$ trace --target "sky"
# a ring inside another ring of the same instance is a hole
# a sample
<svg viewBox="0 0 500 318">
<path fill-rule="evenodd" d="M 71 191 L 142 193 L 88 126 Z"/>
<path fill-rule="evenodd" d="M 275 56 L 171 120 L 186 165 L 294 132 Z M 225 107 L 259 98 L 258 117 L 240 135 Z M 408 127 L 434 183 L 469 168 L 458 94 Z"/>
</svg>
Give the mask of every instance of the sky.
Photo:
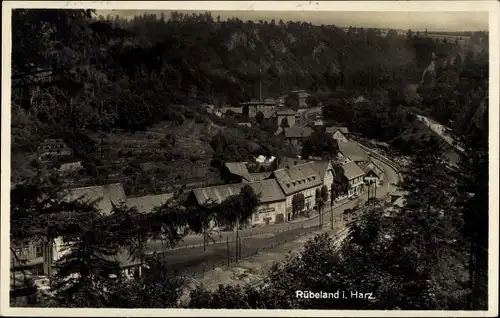
<svg viewBox="0 0 500 318">
<path fill-rule="evenodd" d="M 372 28 L 387 28 L 407 30 L 408 29 L 416 30 L 443 31 L 477 31 L 488 30 L 488 12 L 438 12 L 434 11 L 428 12 L 414 12 L 374 11 L 370 12 L 354 11 L 210 11 L 213 17 L 220 16 L 222 20 L 232 17 L 237 17 L 242 20 L 266 20 L 270 21 L 271 19 L 287 21 L 303 21 L 318 25 L 325 24 L 333 24 L 340 27 L 352 26 L 357 27 Z M 171 11 L 165 10 L 97 10 L 97 14 L 105 16 L 109 14 L 130 18 L 136 15 L 140 15 L 146 13 L 150 14 L 155 13 L 159 16 L 163 11 L 168 18 Z M 192 12 L 200 13 L 205 11 L 186 11 L 180 10 L 179 12 L 187 13 Z"/>
</svg>

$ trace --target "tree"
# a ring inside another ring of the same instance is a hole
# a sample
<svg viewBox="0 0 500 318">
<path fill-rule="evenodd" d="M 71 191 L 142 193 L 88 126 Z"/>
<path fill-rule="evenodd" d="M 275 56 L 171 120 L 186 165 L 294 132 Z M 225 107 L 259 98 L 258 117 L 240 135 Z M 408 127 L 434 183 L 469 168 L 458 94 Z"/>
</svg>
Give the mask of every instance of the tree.
<svg viewBox="0 0 500 318">
<path fill-rule="evenodd" d="M 301 156 L 304 158 L 308 158 L 312 156 L 317 157 L 324 159 L 331 159 L 336 158 L 338 151 L 338 145 L 336 140 L 329 134 L 324 130 L 319 130 L 306 139 L 303 144 Z"/>
<path fill-rule="evenodd" d="M 297 110 L 298 110 L 299 106 L 299 97 L 297 93 L 289 93 L 285 99 L 285 107 L 290 109 Z"/>
<path fill-rule="evenodd" d="M 288 128 L 290 127 L 288 121 L 287 117 L 284 117 L 281 122 L 280 125 L 280 127 L 284 129 L 284 128 Z"/>
<path fill-rule="evenodd" d="M 319 100 L 317 96 L 315 95 L 309 95 L 306 99 L 307 105 L 310 107 L 317 107 L 319 104 Z"/>
<path fill-rule="evenodd" d="M 459 144 L 463 147 L 464 152 L 461 156 L 457 170 L 459 177 L 458 187 L 460 196 L 457 202 L 464 219 L 464 224 L 462 232 L 468 245 L 467 249 L 469 273 L 469 281 L 468 308 L 475 310 L 487 307 L 488 261 L 488 236 L 489 238 L 488 219 L 488 140 L 487 136 L 482 129 L 473 125 L 467 134 L 462 137 Z"/>
<path fill-rule="evenodd" d="M 222 202 L 218 208 L 219 210 L 219 218 L 223 219 L 230 226 L 236 227 L 236 242 L 239 243 L 239 230 L 241 225 L 248 224 L 255 212 L 260 201 L 259 197 L 249 185 L 246 185 L 241 188 L 240 193 L 229 197 Z M 238 250 L 237 252 L 238 257 L 240 257 Z"/>
<path fill-rule="evenodd" d="M 292 213 L 295 218 L 295 216 L 296 214 L 301 211 L 305 208 L 305 198 L 303 194 L 301 193 L 297 193 L 299 194 L 295 194 L 292 198 Z"/>
<path fill-rule="evenodd" d="M 259 112 L 256 113 L 255 120 L 256 118 L 257 123 L 262 124 L 262 123 L 264 120 L 264 115 L 263 113 L 259 111 Z"/>
<path fill-rule="evenodd" d="M 320 223 L 322 226 L 323 221 L 323 217 L 322 212 L 323 208 L 328 201 L 329 193 L 328 189 L 326 185 L 325 185 L 320 188 L 317 188 L 316 191 L 315 195 L 316 201 L 316 206 L 320 215 Z"/>
</svg>

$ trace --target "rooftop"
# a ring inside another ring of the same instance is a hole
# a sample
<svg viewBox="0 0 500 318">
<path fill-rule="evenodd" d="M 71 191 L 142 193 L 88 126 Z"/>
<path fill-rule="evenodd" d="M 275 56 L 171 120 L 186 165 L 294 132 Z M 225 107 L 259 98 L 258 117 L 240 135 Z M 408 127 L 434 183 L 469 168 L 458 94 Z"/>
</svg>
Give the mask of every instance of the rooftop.
<svg viewBox="0 0 500 318">
<path fill-rule="evenodd" d="M 85 203 L 92 204 L 104 213 L 107 214 L 111 213 L 114 205 L 118 205 L 125 202 L 126 198 L 124 190 L 120 183 L 116 183 L 114 184 L 104 185 L 87 187 L 70 189 L 66 191 L 65 196 L 65 200 L 78 200 Z"/>
<path fill-rule="evenodd" d="M 334 133 L 337 131 L 341 131 L 344 134 L 348 134 L 349 132 L 347 127 L 343 127 L 329 126 L 331 127 L 326 127 L 326 132 L 329 133 L 333 134 Z"/>
<path fill-rule="evenodd" d="M 216 203 L 219 204 L 231 196 L 239 194 L 241 190 L 245 185 L 249 185 L 257 195 L 260 195 L 260 202 L 265 203 L 286 200 L 285 196 L 283 192 L 275 179 L 269 179 L 249 183 L 229 184 L 194 189 L 192 192 L 197 200 L 198 204 L 204 204 L 212 200 Z"/>
<path fill-rule="evenodd" d="M 309 162 L 301 164 L 292 166 L 287 168 L 275 170 L 273 173 L 276 179 L 286 195 L 292 194 L 303 190 L 318 186 L 322 184 L 322 180 L 315 167 L 313 162 Z"/>
<path fill-rule="evenodd" d="M 281 109 L 283 110 L 278 110 L 277 109 L 276 114 L 280 116 L 295 115 L 297 112 L 291 109 Z"/>
<path fill-rule="evenodd" d="M 295 125 L 297 126 L 289 127 L 285 127 L 284 129 L 284 133 L 286 138 L 306 138 L 312 135 L 314 131 L 309 127 L 302 127 Z"/>
<path fill-rule="evenodd" d="M 352 161 L 343 165 L 342 167 L 344 171 L 344 176 L 349 180 L 351 180 L 357 177 L 363 176 L 365 174 L 361 168 L 353 161 Z"/>
<path fill-rule="evenodd" d="M 129 207 L 136 207 L 139 212 L 144 213 L 152 211 L 155 207 L 160 206 L 166 202 L 174 197 L 173 193 L 163 193 L 165 194 L 149 195 L 137 197 L 133 197 L 127 198 L 125 204 Z"/>
<path fill-rule="evenodd" d="M 360 161 L 369 161 L 369 157 L 367 153 L 361 149 L 359 145 L 355 142 L 341 142 L 343 143 L 338 143 L 339 151 L 345 156 L 350 158 L 351 160 L 359 162 Z"/>
<path fill-rule="evenodd" d="M 245 162 L 228 162 L 224 164 L 230 173 L 241 177 L 248 181 L 252 181 L 252 179 L 249 173 Z"/>
<path fill-rule="evenodd" d="M 383 175 L 383 169 L 381 169 L 378 165 L 371 161 L 367 162 L 363 162 L 359 164 L 359 166 L 365 173 L 366 174 L 371 171 L 373 171 L 380 179 Z"/>
</svg>

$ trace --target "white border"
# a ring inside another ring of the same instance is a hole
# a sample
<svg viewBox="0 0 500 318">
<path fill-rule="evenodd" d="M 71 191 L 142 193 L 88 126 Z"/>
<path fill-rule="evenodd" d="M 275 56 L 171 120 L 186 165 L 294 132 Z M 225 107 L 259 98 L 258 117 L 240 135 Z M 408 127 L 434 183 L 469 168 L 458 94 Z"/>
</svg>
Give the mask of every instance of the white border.
<svg viewBox="0 0 500 318">
<path fill-rule="evenodd" d="M 374 316 L 399 317 L 403 316 L 416 317 L 432 316 L 439 317 L 494 317 L 498 315 L 498 210 L 499 146 L 498 142 L 499 132 L 499 41 L 500 19 L 498 2 L 494 1 L 365 1 L 325 1 L 315 2 L 293 1 L 286 2 L 274 1 L 167 1 L 163 2 L 145 1 L 124 2 L 116 1 L 102 2 L 92 1 L 6 1 L 2 3 L 2 84 L 1 143 L 2 147 L 1 174 L 1 255 L 1 301 L 0 306 L 2 315 L 23 316 L 49 316 L 60 317 L 64 316 L 133 317 L 139 316 L 162 317 L 171 315 L 178 316 L 320 316 L 367 317 Z M 8 247 L 10 243 L 9 237 L 10 199 L 10 86 L 11 64 L 10 58 L 11 46 L 11 12 L 12 8 L 90 8 L 104 10 L 118 9 L 123 10 L 159 10 L 246 11 L 250 10 L 267 11 L 416 11 L 424 12 L 435 11 L 453 12 L 458 11 L 489 11 L 490 76 L 489 139 L 490 143 L 489 216 L 490 225 L 489 232 L 489 311 L 374 311 L 352 310 L 218 310 L 196 309 L 60 309 L 38 308 L 9 308 L 9 267 L 10 259 Z"/>
</svg>

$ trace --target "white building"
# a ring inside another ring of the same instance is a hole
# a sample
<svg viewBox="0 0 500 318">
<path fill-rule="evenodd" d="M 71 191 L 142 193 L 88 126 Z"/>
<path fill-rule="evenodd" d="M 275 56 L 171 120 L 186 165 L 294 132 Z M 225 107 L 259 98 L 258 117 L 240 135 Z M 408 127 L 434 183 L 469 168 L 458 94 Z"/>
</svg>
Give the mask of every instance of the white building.
<svg viewBox="0 0 500 318">
<path fill-rule="evenodd" d="M 308 162 L 302 164 L 291 166 L 287 168 L 277 170 L 273 172 L 273 175 L 276 180 L 285 194 L 286 198 L 286 212 L 288 220 L 290 220 L 292 216 L 292 201 L 294 196 L 300 193 L 304 195 L 305 201 L 305 209 L 307 210 L 312 209 L 315 205 L 316 197 L 315 199 L 316 190 L 323 185 L 323 181 L 317 170 L 313 162 Z"/>
<path fill-rule="evenodd" d="M 257 210 L 250 223 L 252 226 L 259 225 L 267 225 L 273 223 L 280 223 L 285 221 L 285 196 L 283 192 L 275 179 L 270 179 L 253 182 L 245 183 L 235 183 L 195 189 L 189 194 L 186 203 L 190 205 L 201 205 L 209 203 L 219 204 L 231 196 L 239 194 L 242 188 L 246 185 L 250 186 L 259 197 L 260 201 Z"/>
<path fill-rule="evenodd" d="M 365 173 L 363 171 L 353 160 L 341 166 L 344 172 L 343 176 L 346 180 L 348 185 L 348 192 L 347 194 L 348 198 L 353 196 L 358 195 L 364 192 L 364 177 Z"/>
</svg>

